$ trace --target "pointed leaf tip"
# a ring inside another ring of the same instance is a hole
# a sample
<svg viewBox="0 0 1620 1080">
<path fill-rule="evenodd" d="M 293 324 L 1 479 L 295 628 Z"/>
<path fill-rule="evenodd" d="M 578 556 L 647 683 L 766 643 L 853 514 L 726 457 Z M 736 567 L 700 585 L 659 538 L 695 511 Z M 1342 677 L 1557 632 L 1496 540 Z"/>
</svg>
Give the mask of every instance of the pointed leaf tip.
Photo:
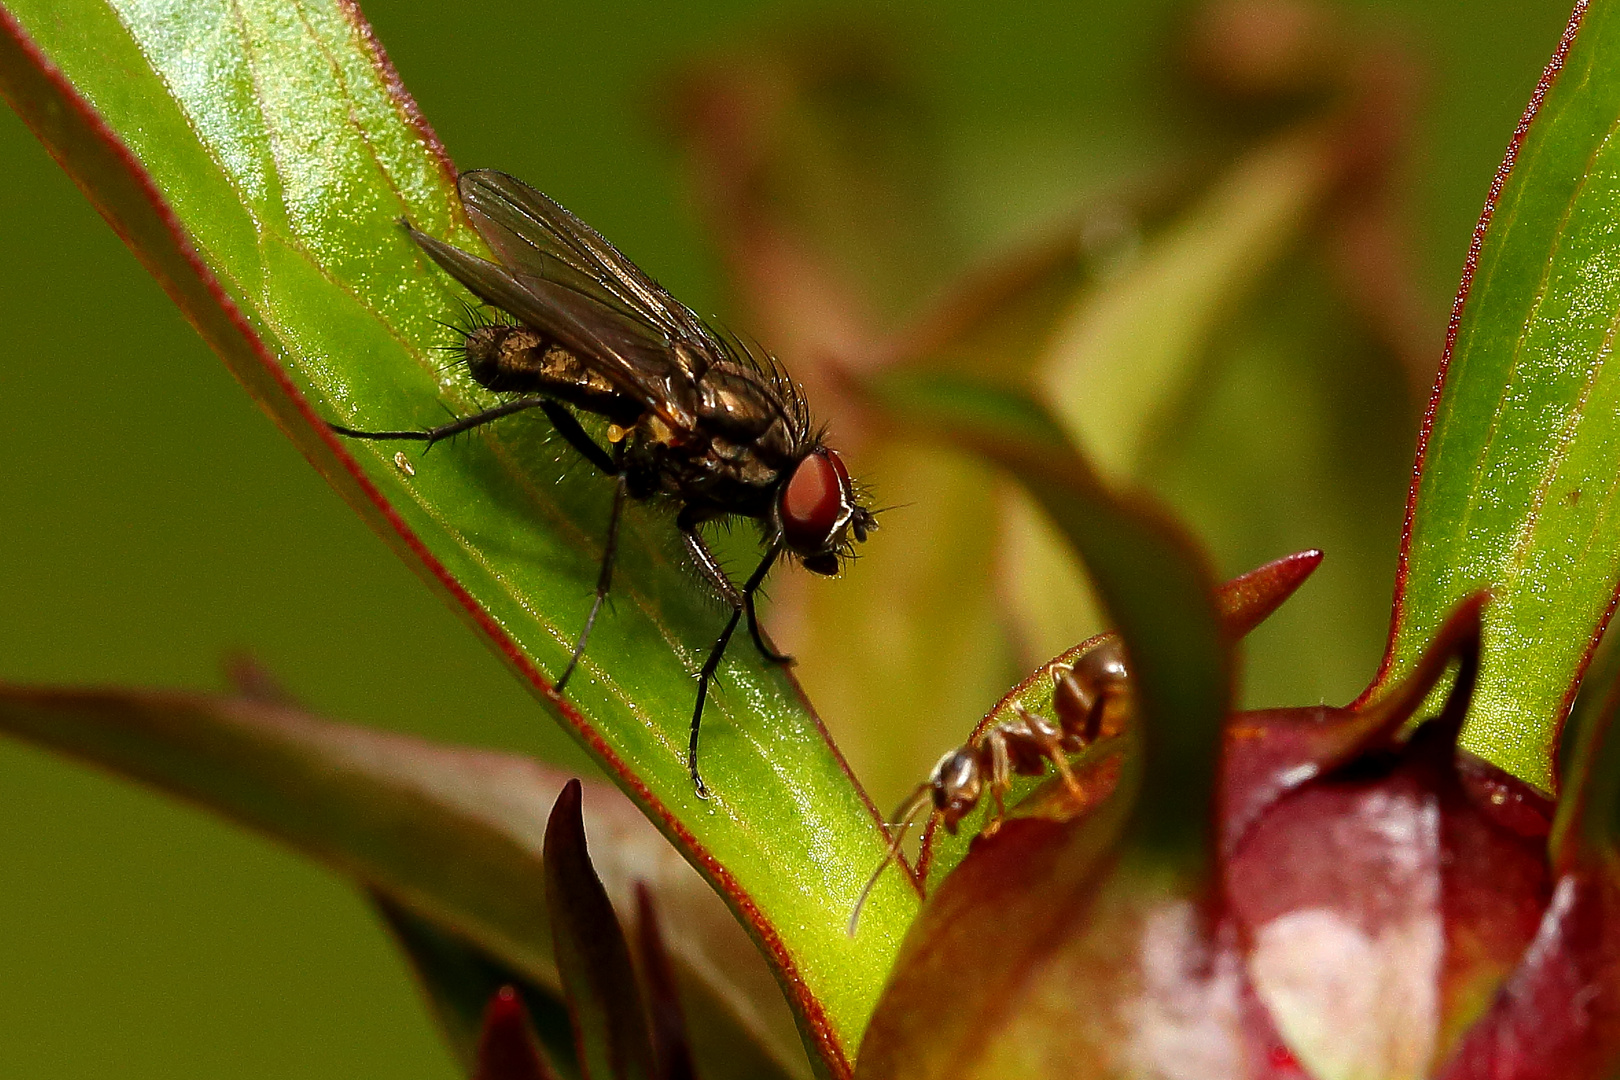
<svg viewBox="0 0 1620 1080">
<path fill-rule="evenodd" d="M 1620 308 L 1620 236 L 1610 227 L 1620 143 L 1612 137 L 1620 108 L 1620 7 L 1579 0 L 1507 147 L 1474 232 L 1454 306 L 1438 382 L 1425 414 L 1409 492 L 1389 644 L 1379 679 L 1384 686 L 1410 671 L 1425 642 L 1463 593 L 1482 586 L 1493 589 L 1487 632 L 1489 641 L 1462 746 L 1547 792 L 1556 787 L 1558 737 L 1594 647 L 1620 596 L 1620 488 L 1613 483 L 1620 465 L 1620 367 L 1612 363 L 1615 311 Z"/>
<path fill-rule="evenodd" d="M 584 829 L 581 784 L 574 778 L 560 792 L 546 826 L 543 854 L 548 912 L 551 919 L 556 960 L 569 1004 L 578 1057 L 585 1075 L 594 1080 L 652 1080 L 655 1074 L 644 1006 L 625 936 L 589 857 Z"/>
<path fill-rule="evenodd" d="M 1264 621 L 1289 599 L 1321 563 L 1325 553 L 1317 549 L 1309 549 L 1272 561 L 1217 587 L 1216 598 L 1226 632 L 1234 640 L 1245 636 Z"/>
<path fill-rule="evenodd" d="M 537 1041 L 530 1027 L 528 1015 L 517 990 L 509 985 L 501 988 L 492 996 L 486 1009 L 478 1051 L 474 1080 L 554 1080 L 555 1075 L 541 1056 Z"/>
</svg>

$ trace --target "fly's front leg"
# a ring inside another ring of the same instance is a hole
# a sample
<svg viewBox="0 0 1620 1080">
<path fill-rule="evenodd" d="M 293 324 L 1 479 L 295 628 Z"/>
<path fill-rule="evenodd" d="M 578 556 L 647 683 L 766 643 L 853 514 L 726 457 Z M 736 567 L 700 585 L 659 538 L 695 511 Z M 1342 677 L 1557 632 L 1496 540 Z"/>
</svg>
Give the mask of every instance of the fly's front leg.
<svg viewBox="0 0 1620 1080">
<path fill-rule="evenodd" d="M 698 532 L 698 523 L 683 511 L 677 518 L 677 525 L 699 570 L 719 592 L 723 600 L 734 609 L 740 609 L 744 603 L 742 595 L 724 571 Z"/>
<path fill-rule="evenodd" d="M 792 664 L 793 657 L 776 651 L 765 642 L 758 623 L 756 608 L 756 597 L 766 575 L 783 548 L 783 540 L 778 536 L 771 540 L 764 560 L 744 586 L 743 597 L 750 632 L 756 647 L 764 658 L 771 662 L 781 664 Z"/>
<path fill-rule="evenodd" d="M 744 611 L 749 605 L 749 598 L 760 586 L 780 553 L 781 543 L 773 543 L 745 584 L 740 593 L 725 575 L 696 531 L 695 525 L 682 522 L 682 530 L 690 548 L 707 574 L 716 582 L 732 610 L 724 629 L 711 649 L 699 674 L 699 687 L 689 734 L 688 768 L 699 798 L 708 798 L 708 791 L 701 778 L 698 763 L 698 749 L 702 717 L 709 687 Z"/>
<path fill-rule="evenodd" d="M 712 648 L 700 672 L 697 696 L 689 732 L 688 768 L 698 798 L 708 799 L 709 793 L 702 780 L 698 765 L 698 751 L 702 717 L 707 695 L 707 691 L 741 616 L 741 607 L 733 609 L 724 629 Z"/>
<path fill-rule="evenodd" d="M 744 600 L 749 629 L 753 640 L 761 655 L 770 662 L 781 664 L 790 664 L 794 662 L 792 656 L 778 652 L 765 641 L 759 626 L 756 610 L 756 591 L 744 590 Z"/>
<path fill-rule="evenodd" d="M 754 598 L 765 576 L 757 571 L 740 592 L 725 573 L 697 531 L 697 523 L 683 518 L 677 521 L 699 568 L 730 605 L 741 606 L 746 613 L 751 636 L 762 656 L 774 663 L 792 663 L 792 657 L 778 652 L 766 644 L 758 624 Z M 781 552 L 782 542 L 779 538 L 771 542 L 764 566 L 767 571 Z"/>
</svg>

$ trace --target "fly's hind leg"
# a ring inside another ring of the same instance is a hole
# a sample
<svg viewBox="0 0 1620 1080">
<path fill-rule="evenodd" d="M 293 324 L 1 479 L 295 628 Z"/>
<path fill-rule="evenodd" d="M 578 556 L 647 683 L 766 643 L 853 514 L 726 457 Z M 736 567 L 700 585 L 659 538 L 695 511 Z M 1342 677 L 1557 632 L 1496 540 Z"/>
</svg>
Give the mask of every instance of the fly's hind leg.
<svg viewBox="0 0 1620 1080">
<path fill-rule="evenodd" d="M 429 448 L 438 441 L 527 409 L 540 408 L 551 421 L 558 433 L 579 453 L 603 473 L 616 479 L 606 539 L 592 606 L 568 663 L 554 686 L 561 694 L 576 669 L 610 589 L 623 507 L 628 495 L 628 484 L 622 461 L 624 443 L 616 443 L 611 453 L 595 441 L 565 405 L 548 397 L 524 397 L 436 427 L 413 431 L 361 431 L 334 424 L 328 425 L 334 432 L 347 437 L 374 440 L 404 439 L 426 442 Z"/>
<path fill-rule="evenodd" d="M 577 451 L 606 476 L 621 476 L 622 466 L 618 458 L 617 443 L 615 452 L 611 455 L 586 432 L 572 411 L 559 402 L 543 398 L 541 408 L 561 436 Z"/>
<path fill-rule="evenodd" d="M 542 398 L 540 406 L 561 436 L 576 450 L 601 471 L 614 478 L 615 484 L 603 554 L 592 604 L 583 629 L 576 642 L 568 663 L 555 685 L 557 692 L 562 693 L 583 655 L 596 621 L 610 591 L 623 508 L 628 496 L 628 478 L 623 468 L 623 443 L 615 444 L 611 454 L 605 450 L 585 431 L 571 411 L 560 403 Z"/>
<path fill-rule="evenodd" d="M 428 449 L 442 440 L 524 410 L 538 407 L 543 408 L 553 403 L 546 397 L 526 397 L 507 402 L 495 407 L 433 427 L 415 430 L 385 431 L 364 431 L 330 423 L 328 427 L 335 433 L 346 437 L 368 440 L 405 440 L 426 442 Z"/>
</svg>

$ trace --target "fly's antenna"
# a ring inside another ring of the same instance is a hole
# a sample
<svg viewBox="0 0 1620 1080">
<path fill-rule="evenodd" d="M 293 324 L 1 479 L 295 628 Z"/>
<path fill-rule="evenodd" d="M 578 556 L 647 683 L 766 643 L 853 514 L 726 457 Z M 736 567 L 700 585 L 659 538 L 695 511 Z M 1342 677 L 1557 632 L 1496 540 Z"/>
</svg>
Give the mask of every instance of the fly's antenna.
<svg viewBox="0 0 1620 1080">
<path fill-rule="evenodd" d="M 882 873 L 890 863 L 897 860 L 907 831 L 917 816 L 931 799 L 931 784 L 924 783 L 904 802 L 896 813 L 895 832 L 884 856 L 859 894 L 847 926 L 847 933 L 850 938 L 855 936 L 860 915 L 865 903 L 874 889 Z"/>
</svg>

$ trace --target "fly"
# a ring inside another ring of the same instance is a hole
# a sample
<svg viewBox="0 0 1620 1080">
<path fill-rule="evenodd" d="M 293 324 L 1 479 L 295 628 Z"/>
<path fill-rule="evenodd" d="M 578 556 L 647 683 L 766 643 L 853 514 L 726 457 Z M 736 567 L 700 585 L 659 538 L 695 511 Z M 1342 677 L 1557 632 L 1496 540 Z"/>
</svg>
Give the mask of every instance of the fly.
<svg viewBox="0 0 1620 1080">
<path fill-rule="evenodd" d="M 592 228 L 546 196 L 500 171 L 476 170 L 461 175 L 458 189 L 471 222 L 497 257 L 492 263 L 403 224 L 413 240 L 446 272 L 507 319 L 479 321 L 467 330 L 462 350 L 472 380 L 492 391 L 517 395 L 489 409 L 425 430 L 367 432 L 331 424 L 332 431 L 351 438 L 435 442 L 526 410 L 539 408 L 569 444 L 615 485 L 593 604 L 556 688 L 562 692 L 582 656 L 610 586 L 624 501 L 665 496 L 677 506 L 676 525 L 701 572 L 732 610 L 700 670 L 686 762 L 698 796 L 708 797 L 698 766 L 698 741 L 708 688 L 744 613 L 754 645 L 771 662 L 791 661 L 767 645 L 757 622 L 754 597 L 778 558 L 791 557 L 813 572 L 829 576 L 876 525 L 836 451 L 826 446 L 799 389 L 776 360 L 716 331 L 653 281 Z M 726 575 L 700 534 L 701 525 L 732 516 L 755 519 L 762 531 L 764 556 L 740 588 Z M 580 423 L 580 410 L 606 419 L 610 441 L 604 447 Z"/>
</svg>

